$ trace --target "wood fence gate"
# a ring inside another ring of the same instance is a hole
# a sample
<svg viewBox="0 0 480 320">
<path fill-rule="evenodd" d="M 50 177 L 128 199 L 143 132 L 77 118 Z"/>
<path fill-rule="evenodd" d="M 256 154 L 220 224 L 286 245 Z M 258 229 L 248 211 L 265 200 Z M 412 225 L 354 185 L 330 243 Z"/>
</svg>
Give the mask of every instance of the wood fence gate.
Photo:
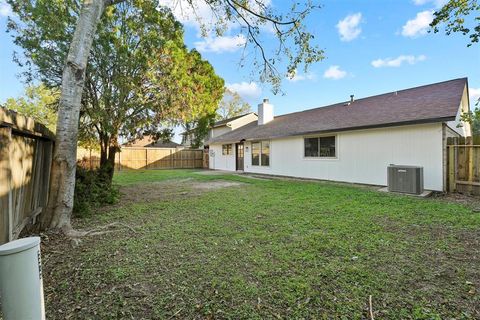
<svg viewBox="0 0 480 320">
<path fill-rule="evenodd" d="M 53 150 L 54 135 L 44 126 L 35 122 L 31 119 L 7 110 L 0 107 L 0 244 L 16 239 L 22 230 L 29 222 L 33 222 L 37 216 L 47 204 L 50 174 Z"/>
<path fill-rule="evenodd" d="M 449 192 L 453 192 L 466 193 L 476 195 L 480 195 L 480 136 L 472 136 L 474 137 L 447 138 L 447 187 Z"/>
</svg>

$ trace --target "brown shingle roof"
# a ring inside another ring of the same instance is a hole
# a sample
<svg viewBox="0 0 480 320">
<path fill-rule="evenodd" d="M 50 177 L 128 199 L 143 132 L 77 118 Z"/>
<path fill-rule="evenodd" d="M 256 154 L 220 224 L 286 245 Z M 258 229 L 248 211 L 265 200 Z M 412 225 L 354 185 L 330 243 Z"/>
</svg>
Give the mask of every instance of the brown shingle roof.
<svg viewBox="0 0 480 320">
<path fill-rule="evenodd" d="M 181 147 L 182 145 L 172 141 L 156 141 L 158 142 L 153 142 L 144 146 L 147 148 L 172 148 Z"/>
<path fill-rule="evenodd" d="M 419 123 L 440 122 L 454 120 L 457 114 L 467 81 L 467 77 L 388 93 L 356 100 L 350 105 L 346 105 L 344 102 L 328 106 L 277 116 L 271 122 L 259 126 L 256 121 L 212 139 L 207 143 L 237 142 L 243 140 L 267 139 L 315 133 L 340 131 Z"/>
<path fill-rule="evenodd" d="M 160 141 L 162 140 L 157 141 L 151 136 L 150 135 L 146 135 L 139 139 L 136 139 L 123 144 L 123 146 L 128 147 L 137 147 L 158 148 L 175 148 L 181 146 L 181 145 L 172 141 Z"/>
<path fill-rule="evenodd" d="M 229 118 L 222 120 L 216 121 L 212 126 L 212 128 L 214 128 L 227 125 L 230 122 L 238 119 L 248 115 L 252 114 L 252 113 L 256 115 L 256 113 L 252 112 L 248 112 L 250 113 L 247 113 Z M 192 132 L 194 130 L 192 129 L 190 130 L 185 131 L 179 134 L 183 135 L 186 135 Z"/>
</svg>

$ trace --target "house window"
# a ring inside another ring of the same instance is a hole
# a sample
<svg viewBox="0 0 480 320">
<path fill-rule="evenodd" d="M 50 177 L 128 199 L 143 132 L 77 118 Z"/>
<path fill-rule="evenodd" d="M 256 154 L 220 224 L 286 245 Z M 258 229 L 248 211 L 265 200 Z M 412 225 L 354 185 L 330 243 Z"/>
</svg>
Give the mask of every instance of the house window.
<svg viewBox="0 0 480 320">
<path fill-rule="evenodd" d="M 252 143 L 252 165 L 254 166 L 258 166 L 260 163 L 260 142 L 254 142 L 256 143 Z"/>
<path fill-rule="evenodd" d="M 252 165 L 255 166 L 269 166 L 270 164 L 270 142 L 268 141 L 260 141 L 258 142 L 253 142 L 252 145 Z"/>
<path fill-rule="evenodd" d="M 222 155 L 231 155 L 232 153 L 232 144 L 226 144 L 222 145 Z"/>
<path fill-rule="evenodd" d="M 269 166 L 270 152 L 269 141 L 262 141 L 261 144 L 262 149 L 261 150 L 261 165 L 264 166 Z"/>
<path fill-rule="evenodd" d="M 323 137 L 304 138 L 304 156 L 307 157 L 333 158 L 336 157 L 336 136 L 327 136 Z"/>
</svg>

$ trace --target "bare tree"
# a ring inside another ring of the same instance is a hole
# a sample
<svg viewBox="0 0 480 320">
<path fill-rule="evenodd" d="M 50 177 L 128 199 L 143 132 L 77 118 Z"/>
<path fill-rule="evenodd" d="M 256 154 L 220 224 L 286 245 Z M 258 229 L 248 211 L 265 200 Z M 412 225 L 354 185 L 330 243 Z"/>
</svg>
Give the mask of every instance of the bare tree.
<svg viewBox="0 0 480 320">
<path fill-rule="evenodd" d="M 219 120 L 225 120 L 230 118 L 248 113 L 252 111 L 250 104 L 244 101 L 238 93 L 227 88 L 226 87 L 223 98 L 221 101 L 217 110 L 217 114 L 216 119 Z"/>
</svg>

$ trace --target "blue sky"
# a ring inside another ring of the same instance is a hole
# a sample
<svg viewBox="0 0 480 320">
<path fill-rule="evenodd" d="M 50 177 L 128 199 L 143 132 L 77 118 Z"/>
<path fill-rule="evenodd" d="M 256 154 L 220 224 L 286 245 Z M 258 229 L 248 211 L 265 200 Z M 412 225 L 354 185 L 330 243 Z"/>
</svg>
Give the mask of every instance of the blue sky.
<svg viewBox="0 0 480 320">
<path fill-rule="evenodd" d="M 467 48 L 468 39 L 464 36 L 426 33 L 434 9 L 441 5 L 442 0 L 368 1 L 320 1 L 323 7 L 312 14 L 305 22 L 309 31 L 316 36 L 315 43 L 325 50 L 326 59 L 312 66 L 307 74 L 298 71 L 293 81 L 286 79 L 282 86 L 285 95 L 273 95 L 268 85 L 261 84 L 251 75 L 252 69 L 247 61 L 245 68 L 239 66 L 242 50 L 238 45 L 244 42 L 239 29 L 234 26 L 228 29 L 223 37 L 210 36 L 206 40 L 200 36 L 198 25 L 184 5 L 179 8 L 184 0 L 166 0 L 185 26 L 185 42 L 191 48 L 197 48 L 207 60 L 211 62 L 218 74 L 224 78 L 228 86 L 238 91 L 255 108 L 262 98 L 268 97 L 273 104 L 277 115 L 325 105 L 346 100 L 353 94 L 358 98 L 461 77 L 468 77 L 471 96 L 480 96 L 480 44 Z M 9 13 L 8 7 L 0 0 L 0 104 L 7 98 L 21 94 L 23 90 L 23 84 L 17 76 L 21 70 L 12 60 L 14 47 L 9 34 L 5 33 L 6 17 Z M 280 12 L 288 9 L 290 1 L 264 0 Z M 205 19 L 211 20 L 211 13 L 199 1 L 197 13 Z M 274 45 L 275 38 L 266 30 L 261 39 L 268 48 Z"/>
</svg>

